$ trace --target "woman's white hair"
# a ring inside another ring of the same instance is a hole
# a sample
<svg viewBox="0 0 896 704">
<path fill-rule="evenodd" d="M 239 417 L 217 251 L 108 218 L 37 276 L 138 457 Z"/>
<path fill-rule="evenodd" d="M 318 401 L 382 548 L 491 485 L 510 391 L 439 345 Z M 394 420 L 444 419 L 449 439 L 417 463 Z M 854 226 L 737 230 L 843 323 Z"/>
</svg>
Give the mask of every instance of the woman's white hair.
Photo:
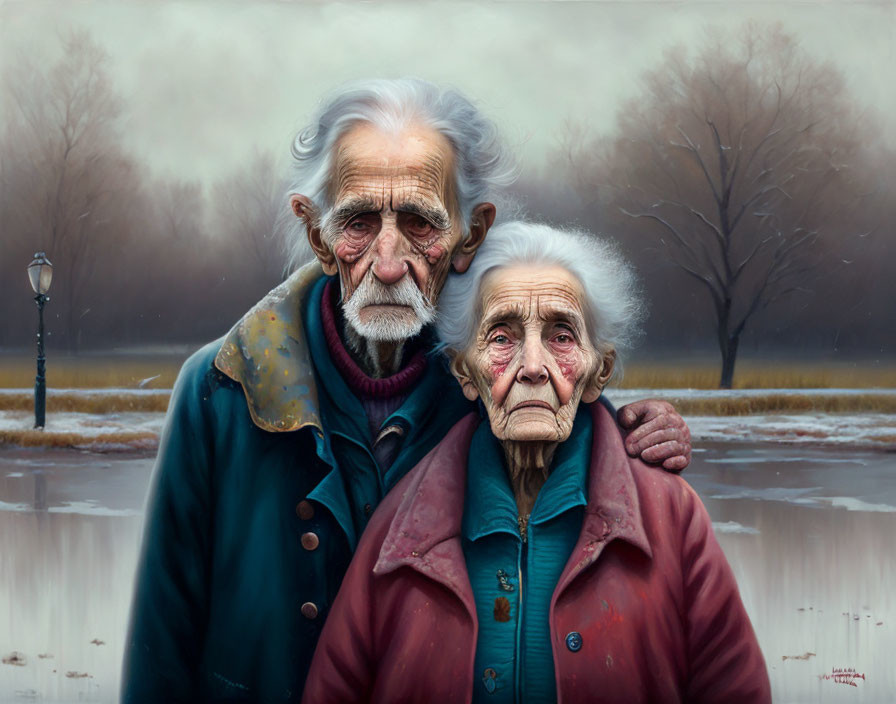
<svg viewBox="0 0 896 704">
<path fill-rule="evenodd" d="M 587 330 L 594 347 L 604 352 L 611 346 L 617 350 L 617 357 L 635 342 L 644 313 L 644 308 L 633 268 L 622 256 L 614 244 L 585 231 L 559 229 L 543 224 L 520 221 L 511 221 L 492 227 L 465 274 L 450 273 L 438 302 L 437 331 L 442 347 L 455 352 L 466 351 L 473 341 L 482 313 L 480 294 L 483 278 L 491 271 L 520 264 L 561 267 L 576 277 L 583 286 Z"/>
<path fill-rule="evenodd" d="M 298 134 L 292 146 L 293 165 L 287 195 L 301 194 L 311 199 L 318 211 L 318 216 L 323 223 L 332 204 L 328 188 L 331 176 L 331 158 L 334 145 L 346 132 L 359 123 L 369 123 L 388 133 L 396 133 L 413 122 L 434 128 L 448 139 L 454 149 L 455 163 L 455 186 L 461 213 L 468 227 L 474 205 L 492 199 L 494 189 L 509 185 L 517 175 L 512 160 L 499 137 L 496 125 L 482 114 L 466 97 L 456 90 L 444 88 L 418 78 L 365 80 L 346 84 L 322 104 L 309 125 Z M 286 239 L 291 269 L 299 266 L 313 257 L 306 235 L 304 222 L 285 207 L 278 227 Z"/>
</svg>

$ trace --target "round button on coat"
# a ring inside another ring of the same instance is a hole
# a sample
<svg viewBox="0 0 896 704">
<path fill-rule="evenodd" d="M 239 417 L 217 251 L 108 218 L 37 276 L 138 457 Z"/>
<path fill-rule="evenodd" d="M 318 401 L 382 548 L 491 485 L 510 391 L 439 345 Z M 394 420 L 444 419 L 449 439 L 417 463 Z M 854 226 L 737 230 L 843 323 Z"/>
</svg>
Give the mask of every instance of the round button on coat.
<svg viewBox="0 0 896 704">
<path fill-rule="evenodd" d="M 312 532 L 306 532 L 301 537 L 301 543 L 304 549 L 311 551 L 315 550 L 319 546 L 320 540 L 316 533 Z"/>
<path fill-rule="evenodd" d="M 318 607 L 312 602 L 306 602 L 302 604 L 301 609 L 300 609 L 303 616 L 310 620 L 312 620 L 316 618 L 318 614 Z"/>
<path fill-rule="evenodd" d="M 568 649 L 572 652 L 578 652 L 582 648 L 583 642 L 582 636 L 579 632 L 573 631 L 566 636 L 566 644 Z"/>
<path fill-rule="evenodd" d="M 296 507 L 296 514 L 303 520 L 309 520 L 313 518 L 314 514 L 314 507 L 308 500 L 301 500 Z"/>
</svg>

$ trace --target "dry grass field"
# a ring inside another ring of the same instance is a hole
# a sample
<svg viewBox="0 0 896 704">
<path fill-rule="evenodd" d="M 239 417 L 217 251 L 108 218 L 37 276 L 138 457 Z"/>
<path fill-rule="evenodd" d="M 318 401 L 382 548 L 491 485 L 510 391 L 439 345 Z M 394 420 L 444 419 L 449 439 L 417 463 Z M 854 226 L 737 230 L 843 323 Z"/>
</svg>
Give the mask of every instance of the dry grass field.
<svg viewBox="0 0 896 704">
<path fill-rule="evenodd" d="M 739 364 L 735 379 L 735 389 L 894 388 L 894 395 L 864 394 L 773 394 L 751 397 L 707 398 L 670 398 L 683 415 L 745 415 L 761 413 L 810 412 L 851 413 L 858 412 L 896 413 L 896 364 L 764 362 L 746 360 Z M 137 389 L 141 381 L 152 378 L 139 388 L 165 390 L 172 386 L 184 358 L 173 356 L 137 358 L 92 356 L 79 358 L 61 357 L 48 362 L 48 388 L 79 389 L 72 393 L 52 393 L 47 400 L 47 412 L 113 413 L 130 411 L 165 412 L 168 401 L 167 394 L 128 393 L 127 389 Z M 640 362 L 627 365 L 619 387 L 645 389 L 712 389 L 717 388 L 718 368 L 710 362 Z M 0 357 L 0 388 L 19 388 L 23 393 L 0 394 L 0 410 L 25 411 L 33 408 L 34 361 L 23 357 Z M 88 389 L 121 388 L 118 394 L 84 392 Z"/>
<path fill-rule="evenodd" d="M 801 394 L 772 394 L 756 397 L 712 398 L 676 398 L 672 395 L 664 396 L 683 416 L 736 416 L 778 413 L 875 413 L 896 414 L 896 392 L 892 395 L 866 394 L 847 395 Z"/>
<path fill-rule="evenodd" d="M 107 433 L 89 436 L 77 433 L 48 433 L 44 431 L 35 429 L 17 430 L 0 430 L 0 446 L 11 445 L 26 447 L 80 448 L 87 449 L 103 446 L 130 451 L 136 449 L 157 449 L 158 436 L 154 433 L 148 432 L 129 432 Z"/>
<path fill-rule="evenodd" d="M 124 392 L 114 393 L 92 394 L 88 391 L 52 394 L 47 396 L 47 412 L 70 412 L 99 414 L 129 412 L 166 412 L 170 395 L 165 391 L 149 395 Z M 13 411 L 29 411 L 34 409 L 34 397 L 32 392 L 0 394 L 0 410 Z"/>
<path fill-rule="evenodd" d="M 779 388 L 896 388 L 896 361 L 878 362 L 842 362 L 764 361 L 746 359 L 738 362 L 733 387 L 744 389 Z M 49 357 L 47 364 L 48 387 L 77 389 L 96 388 L 137 388 L 141 381 L 152 378 L 143 388 L 154 389 L 170 389 L 186 356 L 175 355 L 130 357 L 93 355 L 81 357 Z M 712 389 L 718 387 L 719 367 L 717 361 L 704 360 L 636 361 L 627 363 L 620 388 L 679 388 Z M 0 388 L 30 388 L 34 385 L 35 360 L 30 356 L 0 356 Z"/>
<path fill-rule="evenodd" d="M 875 361 L 833 362 L 755 360 L 745 359 L 737 362 L 734 379 L 734 389 L 784 388 L 795 389 L 822 388 L 896 388 L 896 361 L 879 362 Z M 680 388 L 713 389 L 718 387 L 720 365 L 707 360 L 693 361 L 674 360 L 670 362 L 639 361 L 626 364 L 623 378 L 620 384 L 620 388 Z"/>
<path fill-rule="evenodd" d="M 49 356 L 47 362 L 47 387 L 76 389 L 91 388 L 136 388 L 142 380 L 158 377 L 146 383 L 145 388 L 156 389 L 171 388 L 179 370 L 187 356 L 174 355 L 154 356 L 90 356 L 81 357 L 61 356 Z M 0 388 L 33 388 L 36 369 L 35 357 L 11 356 L 0 356 Z"/>
</svg>

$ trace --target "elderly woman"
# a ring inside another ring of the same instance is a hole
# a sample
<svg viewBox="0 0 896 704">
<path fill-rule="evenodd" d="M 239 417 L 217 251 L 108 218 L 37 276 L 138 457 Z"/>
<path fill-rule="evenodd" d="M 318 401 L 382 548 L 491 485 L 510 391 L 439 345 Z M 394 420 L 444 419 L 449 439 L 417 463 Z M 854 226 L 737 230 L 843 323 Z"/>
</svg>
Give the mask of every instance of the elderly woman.
<svg viewBox="0 0 896 704">
<path fill-rule="evenodd" d="M 306 686 L 303 702 L 679 702 L 754 703 L 771 701 L 766 667 L 731 571 L 713 535 L 709 518 L 698 497 L 680 477 L 652 470 L 626 454 L 616 422 L 597 400 L 612 374 L 620 351 L 629 339 L 638 313 L 631 270 L 612 248 L 593 237 L 515 221 L 493 229 L 466 275 L 448 281 L 440 299 L 440 335 L 466 397 L 481 400 L 487 422 L 475 412 L 464 418 L 384 500 L 366 530 L 325 625 Z"/>
</svg>

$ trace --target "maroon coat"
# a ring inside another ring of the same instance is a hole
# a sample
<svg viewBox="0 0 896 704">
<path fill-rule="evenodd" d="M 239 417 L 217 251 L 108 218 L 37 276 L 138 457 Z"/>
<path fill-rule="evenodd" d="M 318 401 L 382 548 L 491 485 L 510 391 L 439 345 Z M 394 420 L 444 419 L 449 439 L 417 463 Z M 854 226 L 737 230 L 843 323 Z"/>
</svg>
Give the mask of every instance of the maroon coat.
<svg viewBox="0 0 896 704">
<path fill-rule="evenodd" d="M 730 568 L 714 536 L 708 514 L 693 490 L 678 476 L 653 469 L 627 456 L 614 421 L 601 404 L 593 404 L 594 434 L 586 511 L 579 539 L 554 591 L 549 615 L 559 702 L 654 703 L 703 702 L 729 704 L 770 702 L 770 688 L 765 664 Z M 478 628 L 475 606 L 460 540 L 468 450 L 478 419 L 474 413 L 466 417 L 386 496 L 367 527 L 329 615 L 315 653 L 303 698 L 304 703 L 348 702 L 470 702 L 476 675 L 473 670 Z M 582 648 L 573 653 L 566 645 L 567 633 L 581 633 Z"/>
</svg>

